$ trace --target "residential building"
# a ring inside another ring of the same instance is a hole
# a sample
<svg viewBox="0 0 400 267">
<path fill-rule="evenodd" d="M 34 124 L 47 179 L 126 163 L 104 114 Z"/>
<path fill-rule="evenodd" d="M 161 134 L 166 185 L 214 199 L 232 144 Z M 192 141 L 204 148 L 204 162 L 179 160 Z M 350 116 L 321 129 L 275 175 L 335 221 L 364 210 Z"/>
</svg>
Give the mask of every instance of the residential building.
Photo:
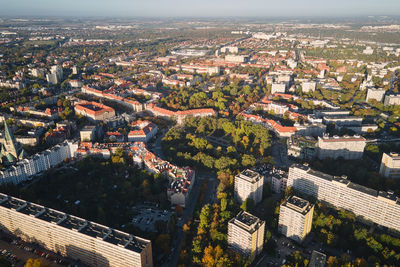
<svg viewBox="0 0 400 267">
<path fill-rule="evenodd" d="M 394 94 L 390 95 L 386 95 L 384 99 L 384 105 L 400 105 L 400 94 Z"/>
<path fill-rule="evenodd" d="M 302 85 L 302 92 L 306 92 L 305 93 L 312 91 L 312 92 L 315 91 L 316 87 L 316 82 L 303 82 Z"/>
<path fill-rule="evenodd" d="M 135 128 L 129 132 L 128 137 L 128 141 L 131 142 L 142 142 L 146 143 L 157 134 L 158 128 L 154 123 L 147 121 L 135 121 L 137 122 L 132 122 L 131 125 Z"/>
<path fill-rule="evenodd" d="M 30 179 L 33 175 L 40 173 L 53 167 L 61 163 L 66 159 L 73 158 L 78 147 L 77 143 L 68 142 L 64 142 L 42 152 L 38 153 L 19 161 L 7 168 L 0 171 L 0 184 L 6 184 L 10 183 L 17 184 Z"/>
<path fill-rule="evenodd" d="M 115 116 L 115 110 L 112 108 L 102 104 L 92 101 L 82 101 L 75 105 L 75 112 L 80 115 L 87 117 L 93 121 L 103 121 L 107 119 L 111 118 Z"/>
<path fill-rule="evenodd" d="M 387 178 L 392 178 L 396 179 L 400 178 L 400 155 L 397 153 L 392 152 L 388 154 L 383 152 L 379 174 Z"/>
<path fill-rule="evenodd" d="M 262 199 L 264 181 L 264 177 L 263 177 L 258 173 L 252 170 L 246 169 L 239 174 L 235 176 L 235 185 L 234 191 L 235 199 L 240 203 L 244 202 L 247 198 L 252 198 L 255 204 L 259 203 Z"/>
<path fill-rule="evenodd" d="M 295 164 L 290 167 L 287 186 L 293 188 L 296 192 L 314 197 L 323 203 L 327 203 L 339 209 L 344 209 L 353 212 L 357 217 L 365 222 L 372 222 L 385 227 L 400 231 L 400 199 L 392 192 L 377 191 L 373 189 L 362 186 L 349 181 L 346 177 L 338 177 L 313 170 L 306 165 Z"/>
<path fill-rule="evenodd" d="M 284 93 L 286 92 L 287 84 L 285 83 L 273 83 L 271 89 L 271 94 L 280 93 Z"/>
<path fill-rule="evenodd" d="M 386 91 L 382 89 L 369 88 L 367 91 L 366 101 L 368 102 L 369 100 L 373 99 L 379 102 L 382 102 Z"/>
<path fill-rule="evenodd" d="M 159 107 L 154 104 L 148 104 L 146 108 L 147 111 L 151 112 L 154 116 L 158 116 L 166 118 L 176 118 L 179 124 L 183 122 L 184 118 L 188 116 L 199 117 L 203 117 L 216 115 L 216 112 L 211 108 L 198 109 L 194 109 L 182 111 L 176 111 L 176 112 L 163 108 Z"/>
<path fill-rule="evenodd" d="M 265 225 L 265 221 L 261 220 L 255 216 L 249 213 L 244 211 L 240 211 L 238 215 L 230 220 L 228 223 L 228 244 L 230 248 L 243 254 L 247 256 L 252 261 L 256 256 L 262 252 L 264 240 Z"/>
<path fill-rule="evenodd" d="M 294 135 L 289 138 L 288 137 L 287 146 L 287 150 L 288 156 L 290 156 L 303 160 L 309 160 L 314 159 L 317 155 L 317 141 L 315 138 L 311 136 Z"/>
<path fill-rule="evenodd" d="M 267 174 L 267 175 L 266 179 L 270 180 L 271 186 L 272 191 L 275 193 L 285 193 L 287 186 L 287 180 L 288 176 L 286 172 L 282 170 L 274 168 Z"/>
<path fill-rule="evenodd" d="M 291 196 L 283 202 L 280 206 L 280 210 L 278 227 L 278 231 L 282 234 L 291 239 L 299 243 L 301 243 L 307 235 L 311 230 L 313 214 L 314 209 L 314 205 L 309 202 L 308 201 L 296 196 Z"/>
<path fill-rule="evenodd" d="M 97 136 L 96 135 L 96 126 L 92 126 L 86 125 L 80 131 L 80 138 L 81 142 L 92 141 L 94 141 L 95 140 Z"/>
<path fill-rule="evenodd" d="M 46 249 L 70 258 L 80 261 L 89 266 L 132 266 L 153 267 L 151 241 L 135 236 L 77 217 L 55 210 L 46 207 L 9 196 L 0 193 L 0 226 L 3 230 L 11 233 L 21 238 L 25 241 L 38 243 Z"/>
<path fill-rule="evenodd" d="M 226 55 L 225 57 L 225 61 L 235 63 L 244 63 L 249 61 L 249 56 L 245 55 Z"/>
<path fill-rule="evenodd" d="M 319 159 L 324 159 L 329 158 L 336 159 L 342 157 L 347 160 L 351 160 L 360 159 L 363 155 L 364 150 L 366 143 L 366 139 L 358 135 L 352 136 L 346 136 L 341 137 L 337 136 L 329 137 L 327 134 L 322 137 L 318 137 L 318 141 L 317 145 L 318 151 L 317 155 Z"/>
</svg>

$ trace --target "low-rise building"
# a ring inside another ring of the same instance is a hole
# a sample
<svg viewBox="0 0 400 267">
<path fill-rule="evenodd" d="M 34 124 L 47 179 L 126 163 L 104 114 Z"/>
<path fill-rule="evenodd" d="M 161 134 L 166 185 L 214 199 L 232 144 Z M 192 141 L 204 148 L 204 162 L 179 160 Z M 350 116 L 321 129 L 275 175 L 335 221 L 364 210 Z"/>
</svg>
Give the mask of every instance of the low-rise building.
<svg viewBox="0 0 400 267">
<path fill-rule="evenodd" d="M 142 142 L 146 143 L 157 134 L 158 128 L 154 123 L 147 121 L 135 121 L 137 122 L 132 122 L 131 125 L 135 128 L 129 132 L 128 137 L 128 141 L 131 142 Z"/>
<path fill-rule="evenodd" d="M 379 174 L 387 178 L 393 178 L 397 179 L 400 178 L 400 155 L 397 153 L 393 153 L 393 152 L 388 154 L 383 152 Z"/>
<path fill-rule="evenodd" d="M 314 209 L 314 205 L 309 202 L 308 201 L 296 196 L 291 196 L 280 205 L 280 211 L 278 229 L 279 232 L 289 238 L 299 243 L 301 243 L 307 235 L 311 230 L 313 214 Z"/>
<path fill-rule="evenodd" d="M 245 211 L 241 211 L 237 216 L 231 219 L 228 223 L 228 244 L 230 248 L 243 254 L 247 256 L 252 261 L 257 255 L 261 253 L 263 248 L 265 227 L 265 222 L 261 220 L 257 217 Z"/>
<path fill-rule="evenodd" d="M 112 108 L 102 104 L 92 101 L 82 101 L 75 105 L 75 110 L 76 114 L 77 114 L 87 117 L 93 121 L 103 121 L 109 118 L 111 118 L 115 116 L 115 110 Z"/>
</svg>

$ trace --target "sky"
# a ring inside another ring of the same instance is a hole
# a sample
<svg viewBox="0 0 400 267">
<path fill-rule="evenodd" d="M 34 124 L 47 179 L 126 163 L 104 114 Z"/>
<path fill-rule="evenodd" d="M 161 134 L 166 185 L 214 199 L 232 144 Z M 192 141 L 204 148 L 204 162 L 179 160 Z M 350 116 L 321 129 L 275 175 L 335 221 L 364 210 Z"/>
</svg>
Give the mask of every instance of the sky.
<svg viewBox="0 0 400 267">
<path fill-rule="evenodd" d="M 226 17 L 234 16 L 247 17 L 298 17 L 311 16 L 322 17 L 380 15 L 400 15 L 400 0 L 0 0 L 0 16 L 94 16 L 125 17 Z"/>
</svg>

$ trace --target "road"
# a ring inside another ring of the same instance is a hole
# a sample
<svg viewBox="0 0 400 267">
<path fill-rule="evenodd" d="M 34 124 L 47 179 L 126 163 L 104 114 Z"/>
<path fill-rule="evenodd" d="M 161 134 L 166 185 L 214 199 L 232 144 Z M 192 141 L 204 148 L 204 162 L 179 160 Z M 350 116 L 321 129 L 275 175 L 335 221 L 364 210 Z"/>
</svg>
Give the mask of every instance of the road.
<svg viewBox="0 0 400 267">
<path fill-rule="evenodd" d="M 217 177 L 215 173 L 209 172 L 200 172 L 196 174 L 195 183 L 190 194 L 188 204 L 185 208 L 182 215 L 180 220 L 177 225 L 178 229 L 175 235 L 171 246 L 172 250 L 167 262 L 162 265 L 166 267 L 173 266 L 177 266 L 181 249 L 182 243 L 185 237 L 185 234 L 182 229 L 183 225 L 187 223 L 192 216 L 196 206 L 198 200 L 200 189 L 202 184 L 207 180 L 208 184 L 207 190 L 204 196 L 203 205 L 210 203 L 214 203 L 216 199 Z M 161 135 L 158 136 L 154 142 L 151 150 L 156 154 L 159 158 L 164 159 L 161 144 L 162 139 L 169 130 L 164 130 Z"/>
<path fill-rule="evenodd" d="M 272 146 L 272 156 L 274 160 L 276 166 L 280 168 L 287 168 L 293 163 L 288 159 L 286 146 L 281 143 L 280 140 L 277 140 L 276 142 L 275 140 Z"/>
</svg>

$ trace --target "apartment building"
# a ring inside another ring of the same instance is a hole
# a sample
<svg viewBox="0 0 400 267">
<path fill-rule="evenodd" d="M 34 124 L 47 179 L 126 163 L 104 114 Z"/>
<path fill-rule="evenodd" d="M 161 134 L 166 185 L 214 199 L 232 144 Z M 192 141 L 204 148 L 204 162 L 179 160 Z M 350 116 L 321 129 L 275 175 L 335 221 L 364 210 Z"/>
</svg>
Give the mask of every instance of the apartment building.
<svg viewBox="0 0 400 267">
<path fill-rule="evenodd" d="M 296 135 L 294 135 L 289 138 L 288 137 L 287 146 L 287 150 L 288 156 L 290 156 L 301 159 L 310 160 L 315 158 L 317 154 L 317 141 L 314 137 L 310 136 Z"/>
<path fill-rule="evenodd" d="M 383 154 L 380 167 L 380 175 L 381 175 L 387 178 L 393 178 L 397 179 L 400 178 L 400 155 L 397 153 L 393 153 L 393 152 L 388 154 L 384 153 Z"/>
<path fill-rule="evenodd" d="M 307 235 L 311 230 L 313 214 L 314 209 L 314 205 L 309 202 L 308 201 L 296 196 L 291 196 L 283 202 L 280 206 L 280 211 L 278 229 L 279 232 L 289 238 L 299 243 L 301 243 Z"/>
<path fill-rule="evenodd" d="M 391 192 L 378 191 L 351 182 L 345 177 L 337 177 L 313 170 L 306 165 L 295 164 L 290 167 L 287 186 L 292 188 L 298 193 L 312 196 L 321 201 L 329 204 L 339 209 L 344 209 L 352 212 L 358 217 L 385 227 L 391 228 L 400 232 L 400 199 Z"/>
<path fill-rule="evenodd" d="M 25 241 L 38 243 L 45 248 L 54 252 L 73 259 L 78 260 L 89 266 L 113 266 L 117 267 L 134 266 L 138 266 L 149 267 L 153 266 L 152 259 L 152 250 L 151 241 L 138 237 L 77 217 L 55 210 L 19 199 L 5 195 L 0 193 L 0 228 L 20 237 Z"/>
<path fill-rule="evenodd" d="M 358 135 L 352 136 L 345 136 L 341 137 L 337 136 L 330 137 L 326 135 L 322 137 L 318 137 L 317 148 L 318 146 L 318 152 L 317 154 L 319 159 L 324 159 L 329 158 L 336 159 L 342 157 L 347 160 L 352 160 L 359 159 L 363 156 L 363 152 L 366 144 L 366 139 Z"/>
<path fill-rule="evenodd" d="M 82 101 L 76 105 L 75 106 L 75 110 L 76 114 L 77 114 L 87 117 L 93 121 L 103 121 L 109 118 L 111 118 L 115 116 L 115 110 L 112 108 L 102 104 L 96 102 L 90 101 Z"/>
<path fill-rule="evenodd" d="M 373 99 L 379 102 L 382 102 L 383 99 L 386 91 L 382 89 L 369 88 L 367 91 L 366 101 L 368 102 L 368 101 Z"/>
<path fill-rule="evenodd" d="M 135 121 L 137 122 L 132 122 L 131 124 L 135 129 L 129 132 L 128 137 L 128 141 L 131 142 L 143 142 L 147 143 L 149 140 L 155 136 L 158 130 L 158 126 L 153 123 L 149 121 Z"/>
<path fill-rule="evenodd" d="M 263 177 L 258 173 L 254 171 L 247 169 L 240 173 L 240 174 L 235 176 L 235 180 L 234 191 L 235 199 L 240 203 L 244 202 L 248 198 L 253 199 L 255 204 L 259 203 L 262 199 L 264 181 L 264 177 Z"/>
<path fill-rule="evenodd" d="M 314 92 L 316 88 L 316 82 L 303 82 L 302 85 L 302 92 L 305 92 L 306 93 L 311 91 Z"/>
<path fill-rule="evenodd" d="M 393 94 L 391 95 L 386 95 L 384 99 L 384 105 L 399 105 L 400 103 L 400 94 Z"/>
<path fill-rule="evenodd" d="M 287 185 L 287 179 L 288 177 L 287 172 L 283 171 L 284 170 L 276 169 L 274 167 L 274 169 L 270 171 L 267 175 L 267 179 L 270 180 L 271 188 L 274 193 L 285 193 L 285 192 Z"/>
<path fill-rule="evenodd" d="M 232 249 L 237 251 L 247 256 L 252 260 L 262 251 L 264 241 L 265 221 L 260 220 L 259 218 L 249 213 L 244 211 L 240 211 L 238 215 L 230 220 L 228 223 L 228 244 Z"/>
<path fill-rule="evenodd" d="M 29 157 L 19 161 L 14 164 L 6 169 L 0 170 L 0 184 L 5 184 L 9 183 L 18 184 L 29 179 L 32 176 L 55 166 L 61 163 L 66 159 L 74 157 L 75 152 L 79 146 L 75 143 L 71 142 L 64 142 L 51 148 L 39 153 L 37 153 Z"/>
</svg>

